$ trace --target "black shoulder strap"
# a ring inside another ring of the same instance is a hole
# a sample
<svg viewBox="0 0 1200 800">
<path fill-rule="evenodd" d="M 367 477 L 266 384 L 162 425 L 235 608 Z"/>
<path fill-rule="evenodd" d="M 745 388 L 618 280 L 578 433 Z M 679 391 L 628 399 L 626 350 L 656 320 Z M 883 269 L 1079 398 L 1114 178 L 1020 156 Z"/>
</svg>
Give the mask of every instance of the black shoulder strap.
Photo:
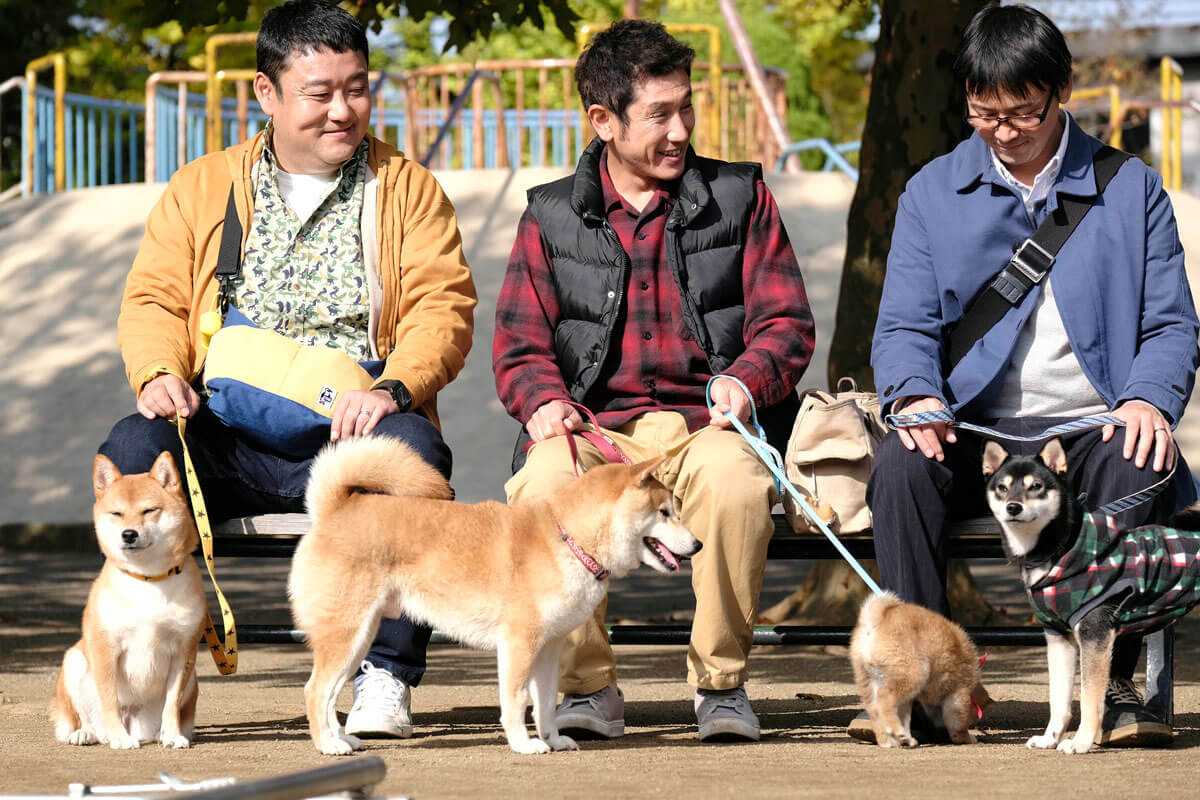
<svg viewBox="0 0 1200 800">
<path fill-rule="evenodd" d="M 1034 234 L 1017 248 L 1011 260 L 979 296 L 949 333 L 948 363 L 951 370 L 966 354 L 1010 309 L 1018 304 L 1033 286 L 1042 280 L 1054 264 L 1056 255 L 1102 194 L 1129 154 L 1105 145 L 1095 153 L 1093 163 L 1097 189 L 1096 195 L 1089 197 L 1061 194 L 1059 208 L 1045 218 Z"/>
<path fill-rule="evenodd" d="M 219 284 L 219 305 L 222 315 L 227 309 L 233 282 L 241 275 L 241 259 L 242 227 L 237 212 L 233 186 L 230 187 L 224 223 L 219 247 L 216 274 Z"/>
</svg>

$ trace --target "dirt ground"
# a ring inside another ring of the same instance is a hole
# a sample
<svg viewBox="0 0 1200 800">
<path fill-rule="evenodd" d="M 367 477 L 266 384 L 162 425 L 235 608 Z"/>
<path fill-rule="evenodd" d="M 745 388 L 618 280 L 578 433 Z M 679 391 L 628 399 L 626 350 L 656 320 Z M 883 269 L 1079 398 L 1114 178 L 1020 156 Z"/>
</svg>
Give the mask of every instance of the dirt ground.
<svg viewBox="0 0 1200 800">
<path fill-rule="evenodd" d="M 839 797 L 1189 796 L 1195 789 L 1194 752 L 1200 743 L 1200 622 L 1185 621 L 1177 643 L 1176 745 L 1168 750 L 1107 750 L 1076 757 L 1026 750 L 1023 742 L 1045 724 L 1046 676 L 1040 648 L 992 648 L 985 670 L 989 690 L 1000 701 L 985 718 L 978 747 L 928 746 L 901 753 L 851 741 L 843 730 L 858 709 L 844 648 L 776 647 L 755 650 L 748 689 L 764 730 L 760 744 L 706 745 L 696 739 L 691 690 L 684 684 L 682 647 L 617 647 L 621 685 L 626 695 L 627 736 L 610 742 L 583 742 L 581 752 L 519 757 L 507 750 L 499 726 L 493 656 L 452 646 L 432 646 L 428 675 L 413 697 L 416 734 L 410 741 L 371 741 L 365 753 L 382 757 L 389 769 L 376 794 L 417 798 L 510 797 Z M 199 666 L 201 695 L 193 748 L 169 752 L 155 745 L 128 752 L 62 745 L 54 741 L 46 712 L 61 654 L 78 636 L 79 614 L 100 561 L 97 555 L 0 551 L 0 794 L 64 793 L 70 781 L 97 785 L 152 781 L 161 769 L 188 780 L 224 776 L 248 779 L 314 768 L 334 761 L 312 749 L 303 716 L 301 688 L 311 666 L 307 652 L 300 646 L 245 645 L 238 675 L 221 678 L 203 655 Z M 242 623 L 286 622 L 283 562 L 229 560 L 221 565 L 222 580 Z M 640 572 L 616 584 L 611 607 L 615 618 L 658 621 L 687 615 L 688 581 Z M 1019 613 L 1022 600 L 1005 567 L 995 566 L 980 576 L 988 595 Z M 795 587 L 802 565 L 771 562 L 763 598 L 764 607 Z M 349 707 L 349 689 L 338 707 Z"/>
</svg>

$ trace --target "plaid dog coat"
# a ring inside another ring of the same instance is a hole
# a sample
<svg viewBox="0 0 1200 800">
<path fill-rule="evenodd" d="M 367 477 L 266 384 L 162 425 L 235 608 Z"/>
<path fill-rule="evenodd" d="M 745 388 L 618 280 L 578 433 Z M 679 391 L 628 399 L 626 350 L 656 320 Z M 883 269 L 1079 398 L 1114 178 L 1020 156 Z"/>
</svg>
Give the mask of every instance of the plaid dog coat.
<svg viewBox="0 0 1200 800">
<path fill-rule="evenodd" d="M 1187 613 L 1200 599 L 1197 593 L 1200 582 L 1200 534 L 1159 525 L 1147 525 L 1125 530 L 1118 528 L 1112 517 L 1094 512 L 1084 512 L 1079 536 L 1072 548 L 1057 561 L 1047 575 L 1026 589 L 1039 621 L 1046 627 L 1067 634 L 1084 615 L 1102 603 L 1114 601 L 1118 605 L 1115 623 L 1118 633 L 1153 631 L 1164 627 Z"/>
</svg>

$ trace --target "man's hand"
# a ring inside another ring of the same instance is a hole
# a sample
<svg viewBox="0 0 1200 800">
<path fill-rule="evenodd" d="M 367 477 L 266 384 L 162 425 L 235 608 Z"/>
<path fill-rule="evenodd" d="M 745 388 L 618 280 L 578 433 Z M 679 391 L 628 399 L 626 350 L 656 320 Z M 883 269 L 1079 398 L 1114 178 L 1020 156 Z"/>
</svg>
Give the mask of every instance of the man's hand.
<svg viewBox="0 0 1200 800">
<path fill-rule="evenodd" d="M 546 403 L 537 409 L 525 426 L 534 442 L 539 442 L 556 436 L 565 435 L 580 428 L 583 424 L 583 420 L 579 413 L 571 406 L 561 401 L 556 400 Z"/>
<path fill-rule="evenodd" d="M 196 413 L 200 405 L 200 397 L 189 384 L 177 376 L 170 374 L 161 374 L 144 385 L 137 399 L 137 409 L 146 419 L 163 418 L 173 421 L 176 417 L 189 418 Z"/>
<path fill-rule="evenodd" d="M 932 458 L 940 462 L 944 460 L 942 442 L 954 444 L 958 441 L 955 431 L 945 423 L 940 422 L 896 429 L 901 441 L 909 451 L 919 449 L 928 458 Z M 895 414 L 913 414 L 931 411 L 944 410 L 945 406 L 940 399 L 927 396 L 917 396 L 908 400 L 902 408 L 897 410 Z"/>
<path fill-rule="evenodd" d="M 387 390 L 353 390 L 343 393 L 335 405 L 331 426 L 330 441 L 337 441 L 341 439 L 367 435 L 373 430 L 380 419 L 390 414 L 399 413 L 400 409 Z"/>
<path fill-rule="evenodd" d="M 1134 458 L 1134 463 L 1139 469 L 1145 466 L 1152 447 L 1154 452 L 1153 468 L 1157 473 L 1174 467 L 1177 450 L 1169 423 L 1157 408 L 1141 400 L 1129 400 L 1110 413 L 1125 422 L 1123 456 L 1127 460 Z M 1107 425 L 1102 428 L 1102 440 L 1108 442 L 1115 433 L 1116 426 Z"/>
<path fill-rule="evenodd" d="M 717 428 L 732 428 L 732 423 L 724 414 L 733 410 L 735 417 L 744 422 L 750 418 L 750 403 L 745 391 L 735 382 L 726 378 L 718 378 L 711 386 L 711 396 L 713 403 L 710 409 L 710 426 Z"/>
</svg>

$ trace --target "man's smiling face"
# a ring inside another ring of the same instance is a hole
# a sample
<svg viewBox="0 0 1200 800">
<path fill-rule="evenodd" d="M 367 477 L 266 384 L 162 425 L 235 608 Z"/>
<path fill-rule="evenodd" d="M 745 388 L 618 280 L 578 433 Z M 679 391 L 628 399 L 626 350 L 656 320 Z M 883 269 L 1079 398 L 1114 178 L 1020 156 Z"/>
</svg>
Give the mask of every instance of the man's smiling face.
<svg viewBox="0 0 1200 800">
<path fill-rule="evenodd" d="M 351 157 L 364 137 L 370 121 L 371 104 L 367 64 L 362 53 L 352 50 L 339 53 L 323 47 L 305 52 L 293 52 L 280 75 L 277 87 L 263 72 L 257 75 L 254 83 L 255 93 L 265 113 L 272 118 L 274 133 L 274 151 L 283 171 L 297 174 L 327 174 L 337 169 Z"/>
</svg>

